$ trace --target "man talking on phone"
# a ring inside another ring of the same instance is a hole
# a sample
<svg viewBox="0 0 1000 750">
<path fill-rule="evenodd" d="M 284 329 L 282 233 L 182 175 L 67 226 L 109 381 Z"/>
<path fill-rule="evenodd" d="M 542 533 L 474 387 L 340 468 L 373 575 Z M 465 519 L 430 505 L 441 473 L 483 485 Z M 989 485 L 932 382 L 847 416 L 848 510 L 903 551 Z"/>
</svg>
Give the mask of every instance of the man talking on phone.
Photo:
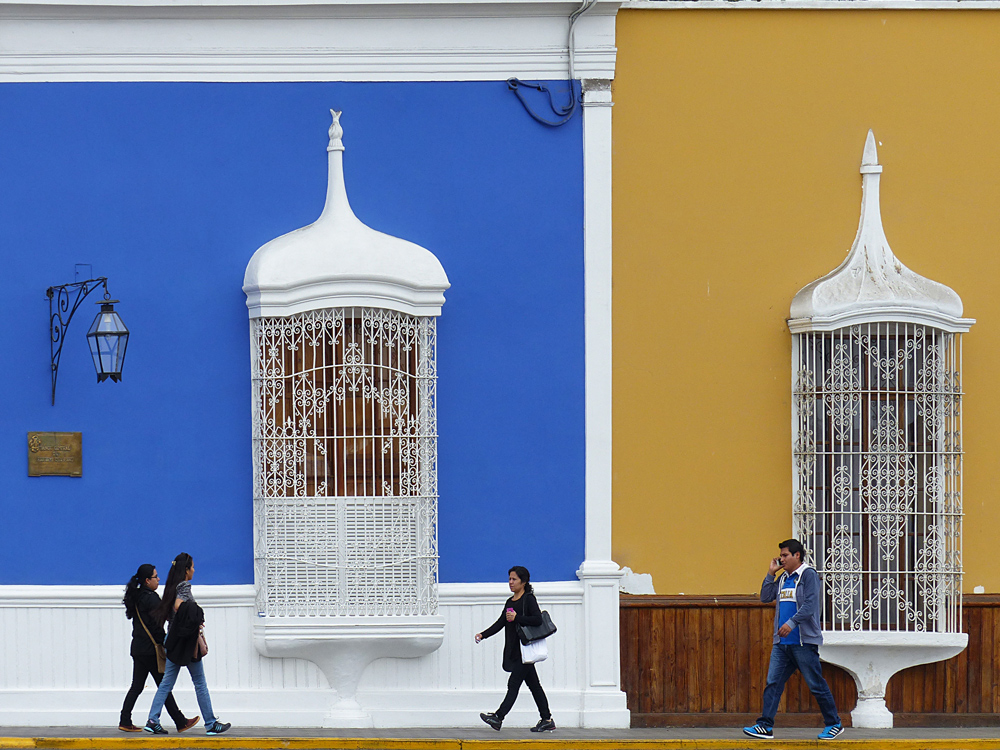
<svg viewBox="0 0 1000 750">
<path fill-rule="evenodd" d="M 763 603 L 775 601 L 774 632 L 766 686 L 763 695 L 763 711 L 755 725 L 742 728 L 745 735 L 757 738 L 772 738 L 774 719 L 786 682 L 796 670 L 800 671 L 822 712 L 825 727 L 817 738 L 821 740 L 834 739 L 844 731 L 828 684 L 823 676 L 818 651 L 823 641 L 819 615 L 821 586 L 818 574 L 805 560 L 806 554 L 804 547 L 798 540 L 790 539 L 779 543 L 779 556 L 772 559 L 761 587 L 760 598 Z"/>
</svg>

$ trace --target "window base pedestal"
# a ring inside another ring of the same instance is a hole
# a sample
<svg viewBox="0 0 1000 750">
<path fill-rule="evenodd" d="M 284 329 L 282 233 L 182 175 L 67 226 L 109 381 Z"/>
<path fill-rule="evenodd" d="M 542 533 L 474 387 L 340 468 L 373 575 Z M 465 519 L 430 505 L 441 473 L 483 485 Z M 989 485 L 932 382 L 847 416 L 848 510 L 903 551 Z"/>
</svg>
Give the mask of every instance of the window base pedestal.
<svg viewBox="0 0 1000 750">
<path fill-rule="evenodd" d="M 854 678 L 858 689 L 858 704 L 851 714 L 853 726 L 860 728 L 893 728 L 893 718 L 885 703 L 885 692 L 889 679 L 897 672 L 916 665 L 949 659 L 966 648 L 969 636 L 964 633 L 905 633 L 858 631 L 850 632 L 825 632 L 823 634 L 824 643 L 820 648 L 820 659 L 845 669 Z"/>
<path fill-rule="evenodd" d="M 438 649 L 444 639 L 444 618 L 439 616 L 411 617 L 263 617 L 254 626 L 254 646 L 262 656 L 273 658 L 301 658 L 315 663 L 326 677 L 338 697 L 324 717 L 324 727 L 362 728 L 373 726 L 372 716 L 356 701 L 357 686 L 364 671 L 374 660 L 387 657 L 410 658 L 424 656 Z"/>
</svg>

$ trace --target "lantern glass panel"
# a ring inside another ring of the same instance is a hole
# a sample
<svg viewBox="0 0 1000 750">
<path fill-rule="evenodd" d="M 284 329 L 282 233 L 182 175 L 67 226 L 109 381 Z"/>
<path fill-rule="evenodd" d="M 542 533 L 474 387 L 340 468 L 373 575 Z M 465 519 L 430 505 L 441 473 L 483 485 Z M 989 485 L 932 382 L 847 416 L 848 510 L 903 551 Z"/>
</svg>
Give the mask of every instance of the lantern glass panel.
<svg viewBox="0 0 1000 750">
<path fill-rule="evenodd" d="M 99 383 L 109 378 L 116 382 L 120 381 L 129 333 L 127 328 L 111 304 L 102 304 L 101 310 L 95 318 L 88 332 L 87 337 Z"/>
</svg>

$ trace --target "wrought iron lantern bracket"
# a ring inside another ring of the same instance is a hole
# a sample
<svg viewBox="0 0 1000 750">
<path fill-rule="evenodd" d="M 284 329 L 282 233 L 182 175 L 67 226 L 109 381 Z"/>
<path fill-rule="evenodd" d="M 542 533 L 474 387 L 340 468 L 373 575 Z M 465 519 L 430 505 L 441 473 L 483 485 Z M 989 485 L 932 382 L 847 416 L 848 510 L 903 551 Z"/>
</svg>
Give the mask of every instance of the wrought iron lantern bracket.
<svg viewBox="0 0 1000 750">
<path fill-rule="evenodd" d="M 62 348 L 65 340 L 65 334 L 78 308 L 87 297 L 98 288 L 104 288 L 104 300 L 111 301 L 107 286 L 107 277 L 100 277 L 79 282 L 49 287 L 46 292 L 49 301 L 50 315 L 50 342 L 51 364 L 52 404 L 54 406 L 58 371 Z"/>
</svg>

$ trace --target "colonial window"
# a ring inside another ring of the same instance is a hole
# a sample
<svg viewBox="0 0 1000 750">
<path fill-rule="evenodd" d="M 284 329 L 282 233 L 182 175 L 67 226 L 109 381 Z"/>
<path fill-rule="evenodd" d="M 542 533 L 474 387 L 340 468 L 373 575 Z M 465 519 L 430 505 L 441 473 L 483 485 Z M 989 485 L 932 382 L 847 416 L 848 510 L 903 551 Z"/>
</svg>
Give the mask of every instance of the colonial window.
<svg viewBox="0 0 1000 750">
<path fill-rule="evenodd" d="M 254 448 L 259 612 L 270 615 L 401 615 L 435 613 L 436 549 L 435 319 L 375 308 L 337 308 L 252 320 L 254 375 Z"/>
<path fill-rule="evenodd" d="M 801 290 L 792 303 L 794 522 L 824 583 L 824 628 L 833 631 L 865 631 L 960 632 L 961 584 L 961 334 L 974 322 L 961 318 L 962 302 L 951 289 L 913 273 L 894 257 L 882 229 L 878 192 L 880 172 L 873 134 L 869 132 L 862 164 L 863 194 L 861 223 L 851 253 L 839 268 Z"/>
<path fill-rule="evenodd" d="M 863 194 L 860 225 L 853 247 L 841 267 L 803 288 L 793 300 L 789 322 L 792 340 L 793 525 L 823 583 L 822 614 L 824 634 L 821 658 L 849 670 L 858 684 L 859 702 L 851 717 L 857 727 L 892 727 L 892 717 L 884 704 L 885 687 L 893 673 L 908 666 L 949 658 L 964 649 L 968 637 L 961 632 L 962 527 L 961 336 L 975 321 L 962 317 L 963 305 L 955 291 L 908 270 L 892 253 L 882 227 L 879 202 L 880 172 L 873 133 L 869 131 L 862 160 Z"/>
<path fill-rule="evenodd" d="M 436 324 L 449 283 L 439 260 L 425 248 L 367 227 L 353 213 L 346 194 L 340 112 L 336 112 L 329 132 L 327 200 L 317 222 L 277 238 L 257 250 L 247 267 L 244 286 L 250 311 L 254 493 L 254 546 L 258 617 L 254 624 L 254 644 L 265 657 L 310 659 L 322 670 L 337 698 L 326 718 L 339 726 L 371 726 L 371 718 L 355 699 L 358 682 L 368 663 L 382 657 L 420 657 L 441 646 L 445 621 L 437 612 L 437 525 Z"/>
</svg>

